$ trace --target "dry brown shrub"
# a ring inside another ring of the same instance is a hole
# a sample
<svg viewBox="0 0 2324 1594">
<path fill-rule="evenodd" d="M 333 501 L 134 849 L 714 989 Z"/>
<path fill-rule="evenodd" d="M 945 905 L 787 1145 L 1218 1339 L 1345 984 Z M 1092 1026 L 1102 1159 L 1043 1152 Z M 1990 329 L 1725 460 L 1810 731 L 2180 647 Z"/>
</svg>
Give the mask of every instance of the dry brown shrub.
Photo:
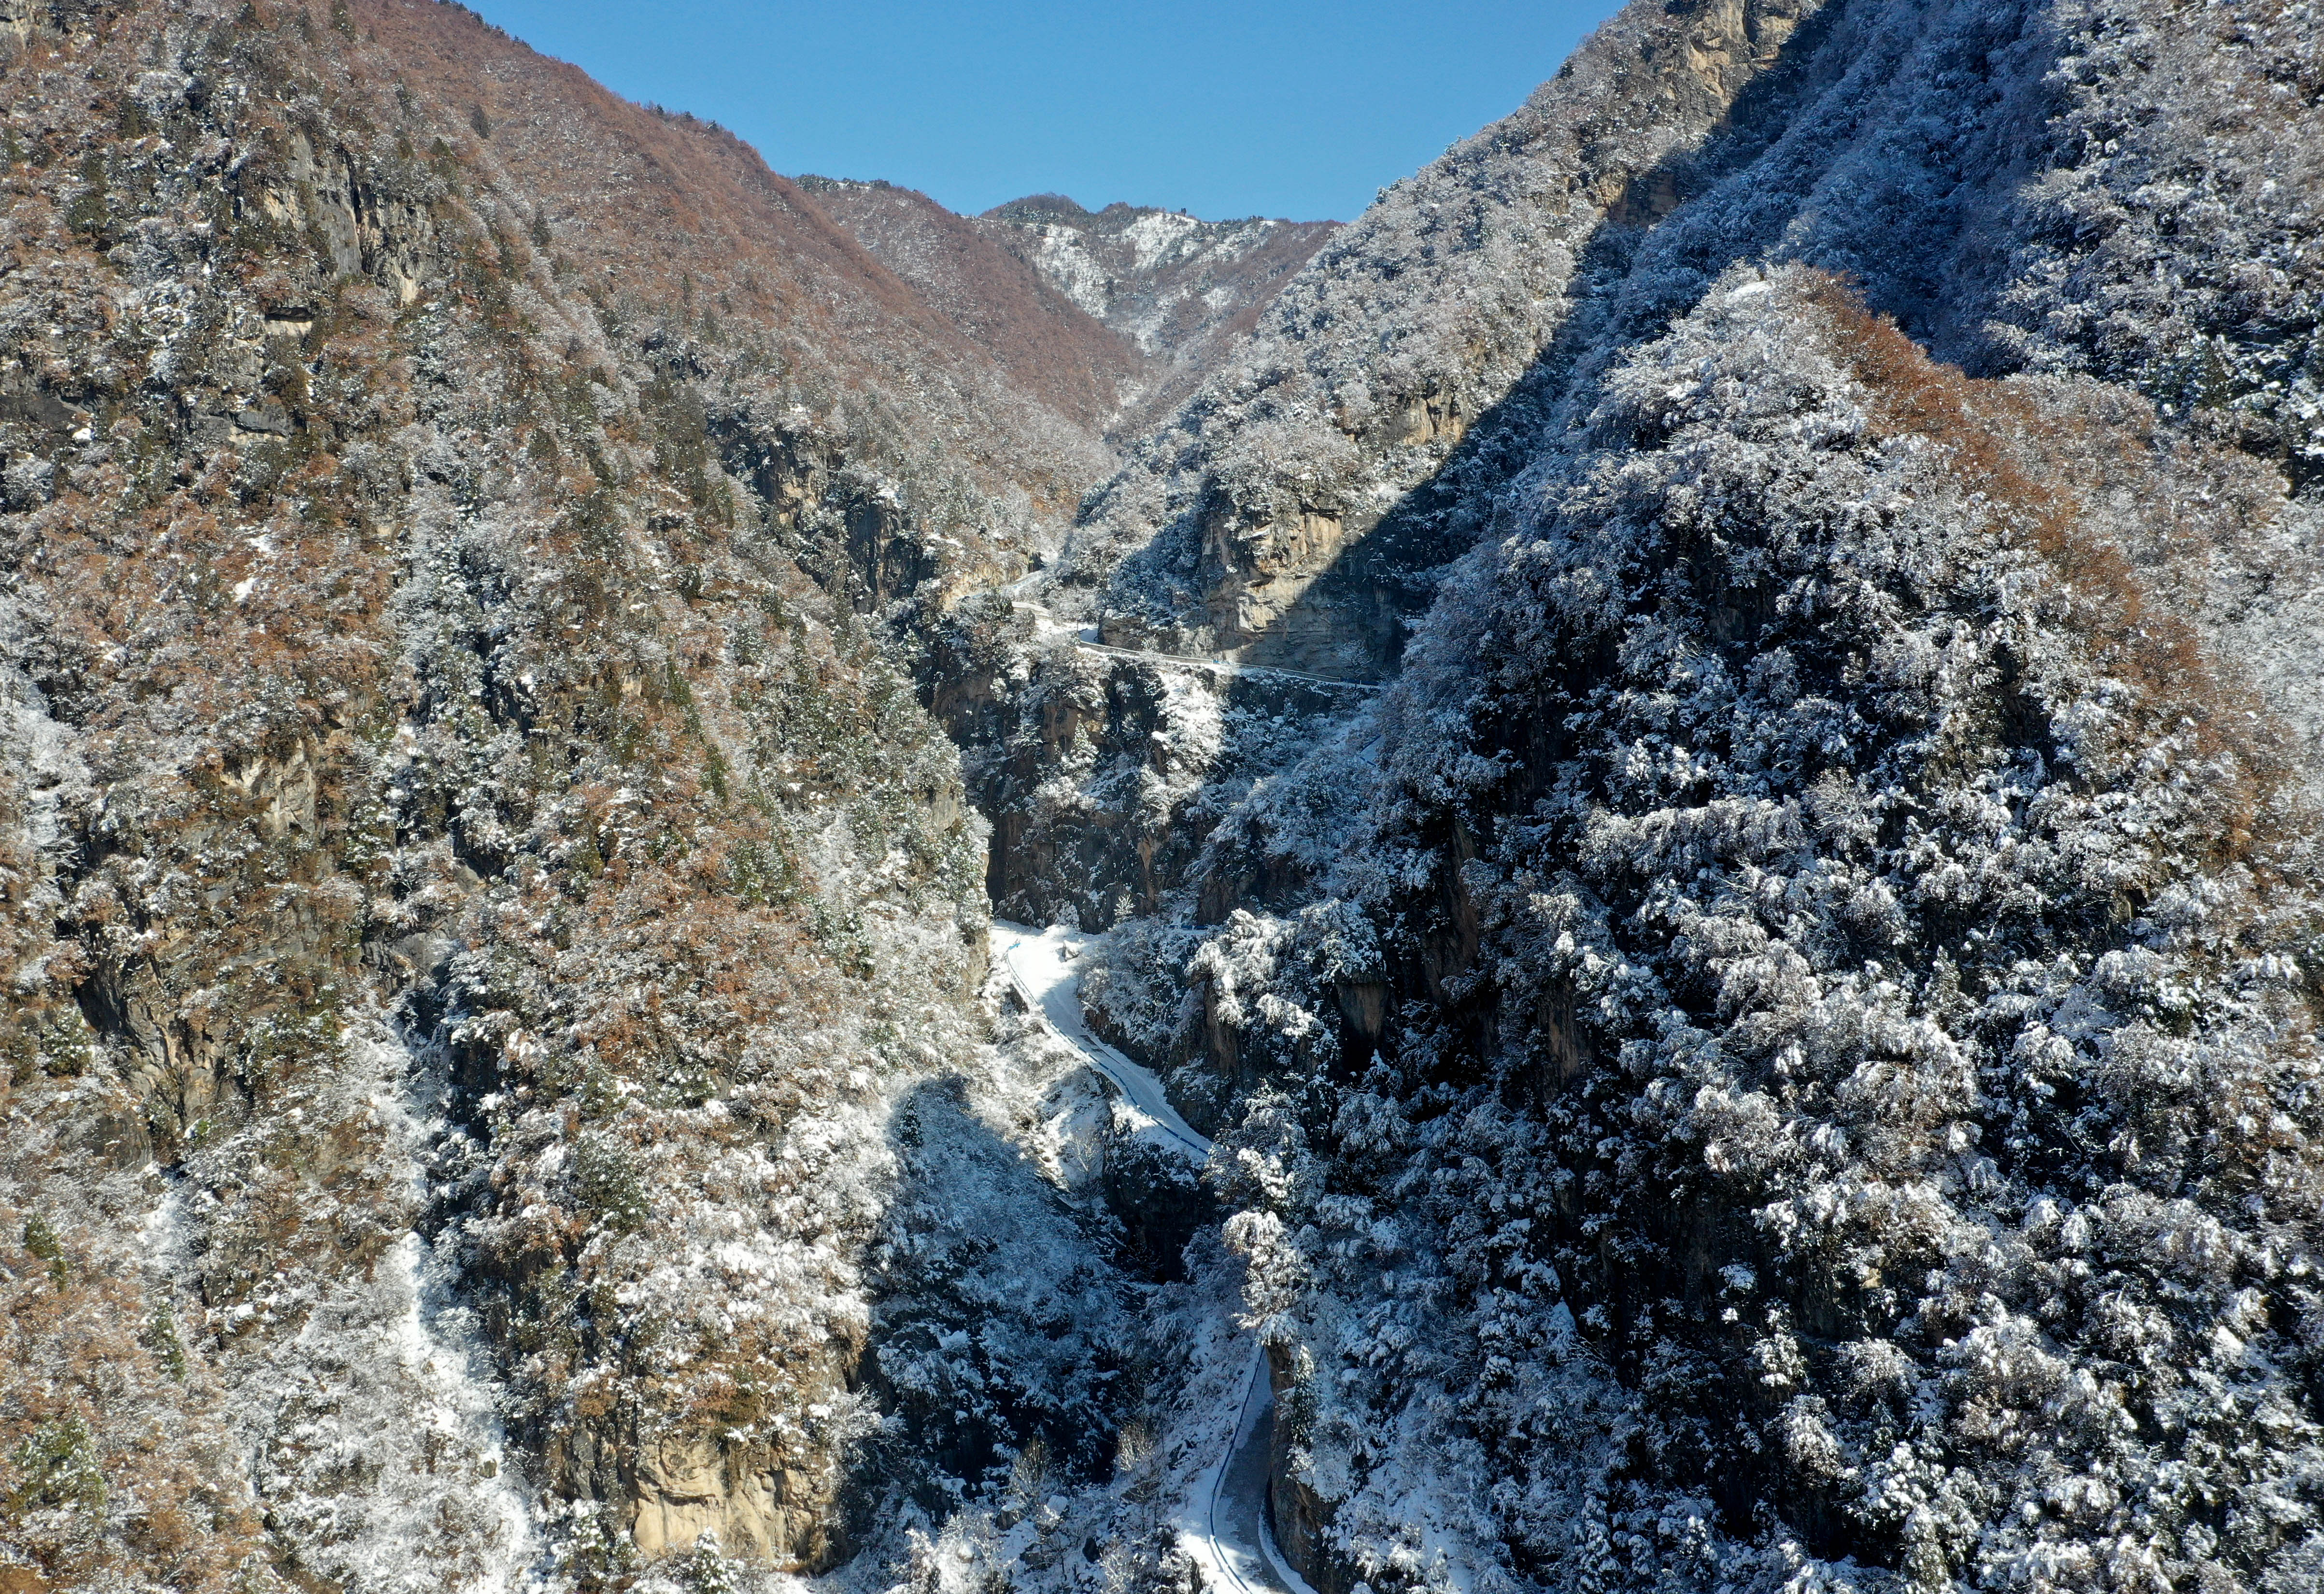
<svg viewBox="0 0 2324 1594">
<path fill-rule="evenodd" d="M 203 1366 L 161 1328 L 155 1300 L 115 1269 L 118 1261 L 62 1221 L 52 1227 L 38 1212 L 0 1203 L 0 1543 L 16 1589 L 211 1589 L 273 1586 L 261 1564 L 262 1531 L 217 1415 L 216 1388 Z"/>
<path fill-rule="evenodd" d="M 1832 352 L 1868 390 L 1875 438 L 1917 437 L 1935 445 L 1969 493 L 1983 498 L 2009 533 L 2040 556 L 2057 579 L 2055 596 L 2072 625 L 2091 642 L 2098 666 L 2133 688 L 2135 697 L 2125 733 L 2140 745 L 2181 737 L 2196 762 L 2233 774 L 2218 782 L 2203 861 L 2215 867 L 2241 862 L 2266 874 L 2267 827 L 2284 821 L 2295 755 L 2292 739 L 2246 676 L 2206 648 L 2194 628 L 2170 608 L 2092 514 L 2076 489 L 2077 458 L 2116 454 L 2133 465 L 2144 442 L 2126 429 L 2109 428 L 2086 415 L 2053 412 L 2016 384 L 1969 377 L 1958 367 L 1934 361 L 1889 318 L 1868 310 L 1850 282 L 1834 273 L 1816 272 L 1807 296 L 1828 322 Z"/>
</svg>

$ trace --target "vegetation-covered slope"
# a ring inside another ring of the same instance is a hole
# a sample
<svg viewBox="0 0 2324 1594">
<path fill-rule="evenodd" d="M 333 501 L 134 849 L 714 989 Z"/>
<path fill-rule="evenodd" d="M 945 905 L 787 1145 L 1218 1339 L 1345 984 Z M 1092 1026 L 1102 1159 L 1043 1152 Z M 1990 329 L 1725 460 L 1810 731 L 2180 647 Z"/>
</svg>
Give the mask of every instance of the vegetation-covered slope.
<svg viewBox="0 0 2324 1594">
<path fill-rule="evenodd" d="M 1024 391 L 1047 396 L 1051 404 L 1093 431 L 1107 431 L 1151 382 L 1142 351 L 1113 335 L 1025 261 L 992 240 L 974 220 L 952 214 L 921 194 L 890 184 L 807 177 L 798 180 L 822 210 L 956 326 L 967 340 L 990 352 Z"/>
<path fill-rule="evenodd" d="M 1338 225 L 1249 218 L 1207 223 L 1179 213 L 1116 202 L 1094 213 L 1059 195 L 1017 199 L 973 218 L 953 215 L 922 195 L 890 184 L 809 177 L 799 180 L 827 214 L 1013 373 L 1028 392 L 1047 395 L 1059 409 L 1117 438 L 1135 438 L 1168 413 L 1227 361 L 1266 308 Z"/>
<path fill-rule="evenodd" d="M 1243 353 L 1094 500 L 1048 601 L 1130 642 L 1394 680 L 1376 708 L 1329 715 L 1174 687 L 1138 723 L 1133 684 L 1200 679 L 1114 659 L 1106 760 L 1061 759 L 1015 778 L 1001 832 L 1063 856 L 1085 834 L 1146 891 L 1074 906 L 1118 917 L 1095 1016 L 1233 1122 L 1226 1177 L 1286 1417 L 1272 1499 L 1286 1547 L 1318 1587 L 2298 1589 L 2316 1580 L 2317 857 L 2314 825 L 2318 384 L 2317 27 L 2305 8 L 1842 5 L 1632 7 L 1518 113 L 1385 196 L 1276 301 Z M 1013 690 L 1028 728 L 1091 695 L 1039 655 Z"/>
<path fill-rule="evenodd" d="M 858 616 L 1016 575 L 1106 456 L 730 137 L 621 102 L 451 6 L 359 0 L 348 5 L 42 5 L 0 37 L 7 197 L 0 253 L 7 938 L 5 1258 L 9 1353 L 0 1373 L 0 1563 L 11 1587 L 498 1588 L 525 1571 L 599 1582 L 712 1531 L 731 1553 L 779 1565 L 825 1566 L 900 1519 L 878 1505 L 900 1488 L 941 1503 L 947 1470 L 914 1442 L 923 1376 L 873 1350 L 881 1323 L 948 1310 L 974 1328 L 1018 1305 L 930 1303 L 880 1249 L 890 1200 L 918 1175 L 890 1133 L 899 1102 L 977 1054 L 984 927 L 980 825 L 964 806 L 955 758 Z M 946 1404 L 950 1465 L 980 1468 L 1047 1423 L 1065 1472 L 1105 1460 L 1106 1265 L 1048 1220 L 1094 1304 L 1038 1364 L 1043 1402 L 1022 1416 L 1001 1358 L 990 1402 Z"/>
<path fill-rule="evenodd" d="M 2124 556 L 2198 483 L 2222 518 L 2267 502 L 2248 466 L 2161 443 L 2087 388 L 1969 382 L 1798 270 L 1727 277 L 1698 309 L 1610 372 L 1586 431 L 1538 469 L 1526 527 L 1447 585 L 1386 711 L 1382 771 L 1330 901 L 1221 937 L 1252 1034 L 1296 1089 L 1248 1124 L 1255 1292 L 1305 1400 L 1297 1479 L 1333 1503 L 1328 1536 L 1361 1570 L 1489 1565 L 1517 1581 L 1779 1585 L 1805 1568 L 1844 1587 L 2172 1587 L 2228 1566 L 2273 1590 L 2317 1576 L 2313 1307 L 2319 1239 L 2318 835 L 2294 742 Z M 1370 985 L 1379 1022 L 1332 1023 Z"/>
<path fill-rule="evenodd" d="M 2308 482 L 2316 411 L 2315 24 L 2305 7 L 1793 5 L 1790 0 L 1722 1 L 1619 13 L 1521 110 L 1386 192 L 1269 309 L 1225 375 L 1143 445 L 1139 464 L 1115 480 L 1082 535 L 1084 578 L 1106 581 L 1113 629 L 1337 674 L 1375 675 L 1394 664 L 1400 623 L 1425 605 L 1426 576 L 1489 529 L 1487 509 L 1587 368 L 1668 324 L 1732 261 L 1772 253 L 1855 276 L 1869 301 L 1943 356 L 1984 375 L 2022 369 L 2086 372 L 2134 386 L 2205 436 L 2231 436 Z"/>
</svg>

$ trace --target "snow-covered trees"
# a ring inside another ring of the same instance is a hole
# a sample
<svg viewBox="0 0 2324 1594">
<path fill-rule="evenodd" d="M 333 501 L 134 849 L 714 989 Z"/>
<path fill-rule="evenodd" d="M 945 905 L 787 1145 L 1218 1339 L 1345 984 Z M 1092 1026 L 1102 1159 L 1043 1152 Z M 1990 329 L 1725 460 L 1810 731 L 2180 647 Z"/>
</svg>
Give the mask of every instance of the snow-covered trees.
<svg viewBox="0 0 2324 1594">
<path fill-rule="evenodd" d="M 1292 1383 L 1289 1488 L 1330 1521 L 1331 1580 L 1591 1588 L 2301 1588 L 2317 1579 L 2314 1294 L 2317 613 L 2316 19 L 2302 6 L 1963 4 L 1634 8 L 1517 115 L 1388 193 L 1277 301 L 1246 353 L 1093 501 L 1065 566 L 1112 638 L 1267 650 L 1296 628 L 1228 637 L 1223 595 L 1328 522 L 1300 602 L 1324 631 L 1372 623 L 1364 582 L 1428 614 L 1380 711 L 1192 797 L 1204 846 L 1161 920 L 1120 927 L 1093 1008 L 1204 1084 L 1259 1090 L 1225 1166 L 1259 1319 Z"/>
<path fill-rule="evenodd" d="M 2287 1590 L 2315 1575 L 2319 1446 L 2305 1304 L 2316 1290 L 2320 1056 L 2310 1009 L 2319 920 L 2313 797 L 2262 705 L 2123 557 L 2174 485 L 2159 468 L 2130 505 L 2081 502 L 2091 456 L 2140 455 L 2070 384 L 1975 382 L 1936 366 L 1827 281 L 1797 272 L 1730 273 L 1692 315 L 1609 373 L 1585 429 L 1521 484 L 1526 528 L 1462 568 L 1384 713 L 1390 783 L 1365 852 L 1425 861 L 1426 889 L 1350 871 L 1406 981 L 1389 1045 L 1369 1067 L 1304 1070 L 1298 1176 L 1267 1202 L 1312 1278 L 1287 1337 L 1316 1359 L 1307 1466 L 1365 1575 L 1426 1577 L 1425 1519 L 1520 1580 L 1784 1581 L 1816 1562 L 1839 1579 L 1916 1588 L 2176 1588 L 2208 1565 Z M 1404 1507 L 1423 1457 L 1443 1474 L 1425 1519 Z M 1349 988 L 1319 962 L 1275 1000 Z M 1244 1023 L 1291 1040 L 1310 1020 L 1268 1025 L 1243 992 Z M 1554 1443 L 1585 1411 L 1593 1439 L 1578 1455 Z"/>
<path fill-rule="evenodd" d="M 1233 1269 L 1281 1388 L 1277 1515 L 1335 1589 L 2291 1590 L 2320 1580 L 2318 991 L 2317 26 L 2303 5 L 1729 2 L 1631 8 L 1527 104 L 1337 233 L 1232 363 L 1091 502 L 1054 581 L 1022 579 L 1107 456 L 723 134 L 608 98 L 454 8 L 387 0 L 316 7 L 42 7 L 0 29 L 0 935 L 7 1165 L 0 1169 L 0 1582 L 37 1586 L 735 1588 L 751 1561 L 945 1587 L 1185 1588 L 1168 1517 L 1215 1452 Z M 1103 1096 L 1026 1027 L 974 1005 L 986 887 L 1010 910 L 1113 930 L 1085 989 L 1100 1027 L 1185 1084 L 1231 1217 L 1176 1256 L 1202 1199 L 1112 1139 Z M 1251 648 L 1404 677 L 1392 690 L 1091 650 L 1028 596 L 1136 645 Z M 1104 361 L 1056 390 L 1102 410 Z M 959 305 L 1036 372 L 1052 356 Z"/>
</svg>

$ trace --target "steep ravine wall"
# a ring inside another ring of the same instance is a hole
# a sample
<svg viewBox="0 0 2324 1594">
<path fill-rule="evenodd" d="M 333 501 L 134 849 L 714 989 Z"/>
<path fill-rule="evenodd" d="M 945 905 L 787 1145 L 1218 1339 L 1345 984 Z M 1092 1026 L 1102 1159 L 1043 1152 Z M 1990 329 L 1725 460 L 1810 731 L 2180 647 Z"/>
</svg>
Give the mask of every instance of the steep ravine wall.
<svg viewBox="0 0 2324 1594">
<path fill-rule="evenodd" d="M 1295 1353 L 1289 1347 L 1268 1347 L 1266 1369 L 1276 1400 L 1274 1422 L 1269 1438 L 1266 1508 L 1268 1526 L 1286 1561 L 1315 1594 L 1350 1594 L 1364 1580 L 1360 1571 L 1333 1552 L 1330 1540 L 1331 1506 L 1303 1478 L 1295 1455 L 1303 1437 L 1300 1422 L 1306 1403 L 1302 1399 L 1301 1383 L 1289 1365 Z"/>
<path fill-rule="evenodd" d="M 2281 574 L 2310 569 L 2314 502 L 2300 497 L 2315 364 L 2283 355 L 2314 329 L 2313 217 L 2281 200 L 2280 173 L 2309 170 L 2315 147 L 2280 134 L 2319 93 L 2298 13 L 2234 21 L 2200 9 L 1850 5 L 1635 8 L 1528 107 L 1336 240 L 1278 301 L 1250 365 L 1221 380 L 1092 504 L 1047 601 L 1119 646 L 1286 662 L 1330 675 L 1388 676 L 1402 663 L 1404 622 L 1429 609 L 1441 690 L 1389 698 L 1383 737 L 1400 764 L 1348 755 L 1314 710 L 1265 729 L 1225 715 L 1207 759 L 1157 756 L 1202 710 L 1096 684 L 1047 723 L 1032 650 L 992 650 L 970 740 L 996 756 L 979 800 L 1017 806 L 993 868 L 1025 915 L 1068 905 L 1146 963 L 1123 973 L 1112 1038 L 1162 1067 L 1194 1059 L 1237 1094 L 1281 1077 L 1341 1107 L 1299 1132 L 1355 1147 L 1308 1160 L 1291 1129 L 1250 1154 L 1364 1193 L 1325 1202 L 1336 1250 L 1286 1256 L 1281 1266 L 1337 1270 L 1305 1331 L 1328 1381 L 1370 1377 L 1331 1347 L 1425 1315 L 1358 1262 L 1423 1195 L 1363 1183 L 1443 1092 L 1521 1139 L 1592 1109 L 1622 1069 L 1584 945 L 1527 942 L 1528 914 L 1561 912 L 1584 844 L 1512 868 L 1585 727 L 1568 714 L 1597 679 L 1633 668 L 1618 627 L 1559 659 L 1557 692 L 1532 697 L 1458 664 L 1473 649 L 1508 667 L 1533 612 L 1487 607 L 1454 558 L 1514 534 L 1534 539 L 1540 493 L 1575 492 L 1563 448 L 1646 390 L 1609 390 L 1607 375 L 1694 314 L 1737 257 L 1830 265 L 1920 345 L 1978 373 L 2103 372 L 2120 387 L 2022 389 L 2070 455 L 2075 502 L 2128 557 L 2175 600 L 2200 644 L 2248 659 L 2289 721 L 2313 723 L 2296 661 L 2316 658 L 2314 610 Z M 1655 1219 L 1657 1240 L 1626 1263 L 1576 1239 L 1549 1265 L 1462 1275 L 1574 1300 L 1490 1325 L 1519 1337 L 1506 1396 L 1463 1367 L 1443 1399 L 1490 1412 L 1480 1429 L 1430 1429 L 1448 1451 L 1476 1440 L 1516 1472 L 1508 1540 L 1479 1543 L 1551 1580 L 1586 1574 L 1621 1589 L 1712 1574 L 1639 1484 L 1604 1480 L 1643 1463 L 1588 1444 L 1655 1350 L 1602 1387 L 1564 1371 L 1653 1322 L 1764 1295 L 1808 1337 L 1837 1331 L 1845 1280 L 1783 1285 L 1752 1219 L 1700 1194 Z M 1319 1470 L 1277 1457 L 1277 1525 L 1317 1587 L 1429 1581 L 1416 1546 L 1475 1530 L 1407 1519 L 1395 1460 L 1358 1401 L 1321 1428 Z M 1799 1529 L 1798 1553 L 1905 1556 L 1869 1505 L 1843 1509 L 1803 1417 L 1746 1405 L 1771 1447 L 1702 1486 L 1728 1526 L 1772 1510 Z M 1609 1169 L 1578 1139 L 1563 1163 L 1500 1151 L 1480 1131 L 1434 1128 L 1471 1151 L 1411 1162 L 1452 1190 L 1445 1231 L 1540 1171 L 1536 1236 L 1581 1223 Z M 2210 299 L 2214 254 L 2172 243 L 2199 202 L 2270 272 L 2247 277 L 2249 319 Z M 1426 214 L 1440 204 L 1491 238 L 1554 225 L 1566 253 L 1445 263 L 1456 244 Z M 1741 648 L 1785 612 L 1769 599 L 1711 594 L 1705 623 L 1719 647 Z M 1351 844 L 1375 848 L 1335 888 L 1375 908 L 1379 946 L 1358 948 L 1316 884 Z M 1517 1438 L 1532 1398 L 1594 1412 L 1562 1460 Z M 1413 369 L 1333 343 L 1333 327 L 1422 347 Z M 1639 575 L 1693 603 L 1696 549 Z M 1674 376 L 1669 406 L 1633 446 L 1650 451 L 1691 419 Z M 1506 321 L 1477 282 L 1547 282 Z M 2199 110 L 2223 132 L 2217 162 L 2172 126 Z M 2153 309 L 2146 282 L 2186 278 L 2188 321 Z M 2172 535 L 2107 505 L 2190 506 Z M 1881 434 L 1961 446 L 1925 412 Z M 1231 1103 L 1185 1108 L 1207 1133 L 1228 1135 Z M 2061 945 L 2109 947 L 2115 930 L 2056 929 Z M 1415 306 L 1475 336 L 1434 343 Z M 2246 1565 L 2299 1553 L 2251 1535 Z M 1387 1479 L 1368 1493 L 1350 1481 L 1352 1453 Z M 1699 814 L 1675 772 L 1672 825 Z M 1665 1302 L 1622 1281 L 1668 1276 Z M 1142 792 L 1160 822 L 1122 823 Z M 1455 1334 L 1442 1357 L 1491 1358 Z M 2021 734 L 2024 706 L 1999 711 L 2002 734 Z M 1384 1045 L 1411 1048 L 1368 1076 Z M 1706 460 L 1729 440 L 1695 431 Z M 1400 1257 L 1389 1282 L 1431 1264 Z"/>
<path fill-rule="evenodd" d="M 1046 502 L 1075 496 L 1102 450 L 1008 383 L 732 139 L 616 100 L 456 7 L 385 0 L 305 7 L 221 4 L 36 5 L 0 16 L 0 943 L 12 995 L 0 1024 L 7 1358 L 0 1377 L 0 1578 L 32 1588 L 484 1589 L 504 1571 L 503 1464 L 540 1506 L 540 1552 L 574 1577 L 621 1579 L 712 1529 L 737 1560 L 820 1571 L 859 1545 L 846 1506 L 908 1488 L 945 1497 L 904 1441 L 862 1460 L 890 1390 L 950 1421 L 969 1405 L 864 1371 L 881 1328 L 952 1281 L 893 1278 L 873 1254 L 917 1149 L 890 1142 L 890 1109 L 982 1047 L 982 840 L 946 745 L 871 626 L 1023 573 Z M 504 1455 L 420 1397 L 405 1363 L 414 1245 L 443 1265 L 511 1442 Z M 399 1129 L 381 1025 L 446 1072 L 442 1132 Z M 1091 1352 L 1042 1420 L 1096 1435 Z M 1000 1409 L 976 1416 L 980 1464 L 1020 1438 Z"/>
<path fill-rule="evenodd" d="M 1365 681 L 1394 675 L 1411 619 L 1426 604 L 1427 573 L 1461 551 L 1415 509 L 1397 518 L 1400 499 L 1420 499 L 1483 415 L 1505 453 L 1521 425 L 1496 410 L 1567 309 L 1566 278 L 1598 230 L 1644 231 L 1676 203 L 1643 193 L 1640 178 L 1704 136 L 1752 79 L 1775 63 L 1803 14 L 1797 5 L 1737 1 L 1681 12 L 1631 58 L 1628 34 L 1606 41 L 1583 71 L 1584 104 L 1624 129 L 1617 137 L 1553 100 L 1521 129 L 1479 139 L 1434 180 L 1416 180 L 1406 209 L 1474 182 L 1512 147 L 1545 165 L 1572 164 L 1526 235 L 1535 303 L 1528 318 L 1430 356 L 1451 362 L 1367 399 L 1360 415 L 1334 409 L 1329 444 L 1295 443 L 1291 470 L 1310 485 L 1280 487 L 1238 459 L 1235 488 L 1172 479 L 1170 504 L 1191 493 L 1181 610 L 1158 626 L 1150 605 L 1122 603 L 1152 553 L 1133 556 L 1093 613 L 1103 642 Z M 972 797 L 992 826 L 987 889 L 1000 912 L 1037 924 L 1062 918 L 1093 930 L 1140 917 L 1222 925 L 1239 908 L 1289 909 L 1310 895 L 1330 858 L 1282 848 L 1237 813 L 1254 790 L 1330 740 L 1361 699 L 1278 677 L 1185 673 L 1041 639 L 1038 623 L 998 604 L 955 612 L 923 666 L 924 696 L 962 749 Z M 1198 1022 L 1163 1045 L 1104 1025 L 1108 1037 L 1165 1070 L 1197 1061 L 1219 1077 L 1216 1100 L 1181 1102 L 1197 1126 L 1216 1133 L 1265 1075 L 1249 1068 L 1212 982 L 1194 981 Z M 1326 1549 L 1330 1506 L 1290 1470 L 1286 1424 L 1277 1424 L 1270 1493 L 1286 1553 L 1314 1588 L 1337 1594 L 1361 1580 Z M 1135 462 L 1103 496 L 1065 580 L 1081 582 L 1114 540 L 1133 547 L 1163 528 L 1132 518 L 1153 511 Z M 1291 325 L 1329 299 L 1328 273 L 1354 269 L 1399 222 L 1391 216 L 1345 231 L 1271 310 L 1273 325 Z M 1349 981 L 1336 1016 L 1351 1055 L 1379 1042 L 1391 986 L 1370 978 Z M 1209 440 L 1256 418 L 1212 398 L 1195 400 L 1177 426 Z M 1432 961 L 1429 986 L 1461 971 L 1459 947 Z M 1329 456 L 1321 503 L 1311 462 L 1298 448 Z"/>
<path fill-rule="evenodd" d="M 1369 697 L 1366 691 L 1328 680 L 1221 665 L 1207 658 L 1134 657 L 1087 646 L 1049 622 L 1046 612 L 1001 592 L 957 605 L 928 625 L 917 665 L 924 700 L 962 751 L 969 795 L 991 828 L 986 888 L 999 916 L 1036 923 L 1070 921 L 1089 931 L 1202 903 L 1213 918 L 1240 901 L 1283 901 L 1296 894 L 1307 872 L 1298 860 L 1249 853 L 1213 836 L 1234 799 L 1283 767 Z"/>
</svg>

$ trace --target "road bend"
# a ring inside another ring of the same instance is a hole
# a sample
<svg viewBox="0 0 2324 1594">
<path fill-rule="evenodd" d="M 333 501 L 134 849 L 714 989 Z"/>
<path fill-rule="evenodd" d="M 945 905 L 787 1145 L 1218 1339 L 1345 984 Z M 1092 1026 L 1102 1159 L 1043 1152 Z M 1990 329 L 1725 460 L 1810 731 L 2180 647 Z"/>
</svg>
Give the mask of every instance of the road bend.
<svg viewBox="0 0 2324 1594">
<path fill-rule="evenodd" d="M 1254 1341 L 1241 1374 L 1230 1384 L 1231 1421 L 1221 1453 L 1198 1475 L 1187 1514 L 1180 1525 L 1182 1541 L 1219 1586 L 1231 1594 L 1314 1594 L 1285 1562 L 1267 1527 L 1265 1506 L 1273 1422 L 1272 1392 L 1262 1353 Z M 1157 1077 L 1090 1032 L 1078 999 L 1082 954 L 1092 936 L 1059 926 L 1043 930 L 996 919 L 992 927 L 992 952 L 1026 1008 L 1113 1086 L 1173 1148 L 1197 1163 L 1207 1159 L 1212 1143 L 1192 1129 L 1168 1102 Z"/>
</svg>

